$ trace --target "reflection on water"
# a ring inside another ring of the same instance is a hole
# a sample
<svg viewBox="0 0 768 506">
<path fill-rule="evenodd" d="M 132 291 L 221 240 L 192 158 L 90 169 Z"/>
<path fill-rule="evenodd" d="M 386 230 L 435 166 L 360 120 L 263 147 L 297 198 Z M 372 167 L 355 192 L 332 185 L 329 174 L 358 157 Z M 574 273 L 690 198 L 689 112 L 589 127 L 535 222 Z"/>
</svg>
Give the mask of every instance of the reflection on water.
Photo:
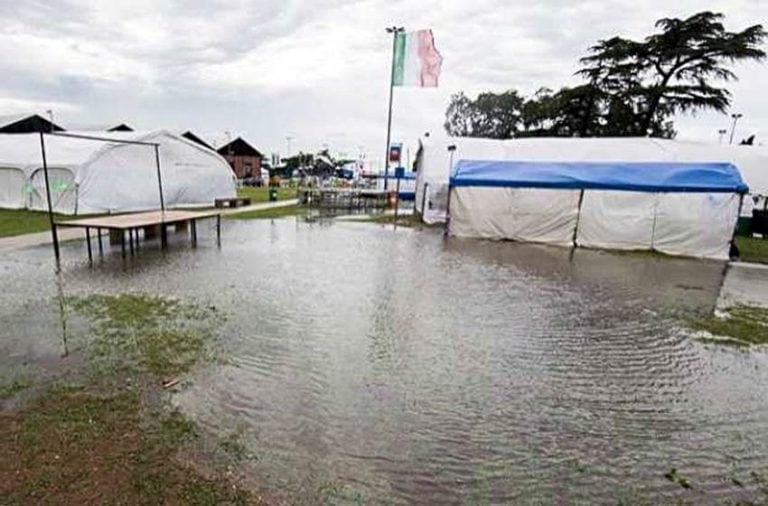
<svg viewBox="0 0 768 506">
<path fill-rule="evenodd" d="M 745 353 L 701 344 L 681 331 L 681 319 L 712 312 L 724 277 L 722 263 L 444 238 L 439 232 L 398 229 L 355 223 L 310 223 L 288 220 L 225 223 L 222 250 L 218 250 L 203 230 L 197 251 L 181 245 L 167 255 L 147 248 L 124 269 L 116 257 L 88 270 L 78 243 L 65 246 L 64 287 L 68 294 L 138 291 L 196 299 L 225 308 L 229 315 L 220 337 L 233 356 L 229 364 L 208 367 L 176 401 L 203 424 L 223 435 L 240 430 L 255 458 L 247 464 L 257 483 L 292 502 L 365 502 L 437 504 L 558 502 L 563 503 L 615 503 L 620 499 L 684 497 L 697 503 L 739 497 L 730 477 L 745 478 L 749 470 L 768 468 L 768 358 L 764 352 Z M 55 290 L 47 249 L 18 252 L 0 260 L 4 289 L 0 296 L 3 331 L 0 364 L 57 352 Z M 674 466 L 696 486 L 696 496 L 665 480 L 662 475 Z"/>
</svg>

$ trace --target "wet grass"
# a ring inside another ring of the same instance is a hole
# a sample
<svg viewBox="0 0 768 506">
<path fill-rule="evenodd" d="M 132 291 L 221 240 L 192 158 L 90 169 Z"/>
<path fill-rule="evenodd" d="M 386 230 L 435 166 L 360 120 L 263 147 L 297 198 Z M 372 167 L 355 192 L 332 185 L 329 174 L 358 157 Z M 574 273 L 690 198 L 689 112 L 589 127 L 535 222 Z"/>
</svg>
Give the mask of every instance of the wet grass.
<svg viewBox="0 0 768 506">
<path fill-rule="evenodd" d="M 38 232 L 42 232 L 50 230 L 48 213 L 42 211 L 16 210 L 0 209 L 0 237 L 8 237 Z M 54 219 L 61 219 L 65 216 L 55 214 Z"/>
<path fill-rule="evenodd" d="M 259 504 L 255 497 L 225 481 L 203 477 L 176 459 L 179 449 L 199 437 L 193 423 L 176 412 L 146 416 L 138 389 L 129 389 L 104 395 L 85 389 L 69 389 L 62 392 L 54 390 L 26 406 L 21 412 L 0 415 L 0 492 L 5 504 L 15 505 L 38 504 Z"/>
<path fill-rule="evenodd" d="M 9 398 L 14 396 L 20 392 L 27 389 L 31 384 L 28 380 L 22 379 L 17 379 L 7 384 L 0 386 L 0 400 Z"/>
<path fill-rule="evenodd" d="M 203 472 L 187 465 L 180 455 L 204 439 L 196 425 L 169 405 L 162 386 L 167 380 L 189 372 L 200 363 L 211 358 L 212 327 L 222 318 L 215 309 L 152 296 L 131 294 L 118 296 L 92 296 L 70 300 L 73 311 L 91 322 L 91 337 L 84 349 L 94 374 L 84 375 L 79 384 L 50 385 L 46 393 L 28 401 L 16 412 L 0 412 L 0 503 L 15 505 L 38 504 L 262 504 L 259 498 L 240 488 L 222 471 Z M 11 384 L 4 392 L 14 395 L 29 384 Z"/>
<path fill-rule="evenodd" d="M 308 214 L 308 209 L 300 205 L 288 205 L 290 206 L 285 206 L 239 213 L 227 215 L 223 216 L 227 219 L 235 219 L 239 220 L 244 219 L 270 219 L 294 216 L 302 216 Z"/>
<path fill-rule="evenodd" d="M 768 308 L 745 306 L 736 306 L 727 310 L 724 316 L 715 316 L 705 319 L 688 322 L 693 330 L 705 331 L 717 337 L 713 339 L 705 339 L 709 341 L 744 346 L 756 344 L 768 344 Z"/>
<path fill-rule="evenodd" d="M 740 254 L 740 260 L 746 262 L 763 263 L 768 265 L 768 239 L 749 238 L 743 237 L 737 237 L 736 241 Z"/>
<path fill-rule="evenodd" d="M 241 187 L 237 189 L 237 197 L 247 197 L 251 198 L 251 202 L 254 203 L 269 202 L 269 187 Z M 279 187 L 277 190 L 277 200 L 285 200 L 292 199 L 297 197 L 297 188 Z"/>
<path fill-rule="evenodd" d="M 89 349 L 93 363 L 97 371 L 104 370 L 107 374 L 128 369 L 135 373 L 147 373 L 164 382 L 187 372 L 197 363 L 212 353 L 210 346 L 214 327 L 220 316 L 215 308 L 205 308 L 158 297 L 138 294 L 125 294 L 116 296 L 95 295 L 85 298 L 72 298 L 71 305 L 73 311 L 86 317 L 91 323 L 91 337 Z"/>
</svg>

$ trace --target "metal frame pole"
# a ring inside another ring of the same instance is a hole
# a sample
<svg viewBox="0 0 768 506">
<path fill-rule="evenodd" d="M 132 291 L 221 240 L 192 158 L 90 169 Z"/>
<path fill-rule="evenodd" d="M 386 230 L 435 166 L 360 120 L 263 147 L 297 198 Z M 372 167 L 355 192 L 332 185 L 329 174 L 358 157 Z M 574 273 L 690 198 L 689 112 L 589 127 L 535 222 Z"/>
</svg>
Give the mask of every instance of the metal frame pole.
<svg viewBox="0 0 768 506">
<path fill-rule="evenodd" d="M 446 221 L 444 234 L 449 235 L 450 220 L 451 218 L 450 208 L 452 189 L 451 181 L 452 177 L 453 163 L 454 153 L 456 149 L 456 145 L 451 145 L 446 148 L 450 152 L 449 161 L 449 177 L 448 192 L 446 210 Z"/>
<path fill-rule="evenodd" d="M 155 144 L 154 146 L 156 162 L 157 175 L 160 199 L 161 211 L 165 211 L 163 191 L 162 183 L 161 170 L 160 160 L 159 153 L 159 145 Z"/>
<path fill-rule="evenodd" d="M 393 100 L 393 93 L 395 70 L 395 66 L 394 68 L 397 43 L 397 35 L 405 30 L 401 27 L 394 26 L 386 29 L 387 33 L 392 33 L 393 37 L 392 44 L 392 55 L 390 79 L 389 94 L 388 117 L 386 143 L 386 152 L 384 162 L 385 179 L 384 180 L 384 190 L 388 189 L 389 162 L 391 135 L 392 112 Z"/>
<path fill-rule="evenodd" d="M 45 143 L 44 138 L 44 133 L 40 130 L 40 141 L 44 174 L 47 204 L 48 206 L 48 213 L 53 243 L 56 266 L 56 270 L 60 271 L 60 253 L 57 230 L 53 215 L 52 202 L 51 197 Z"/>
<path fill-rule="evenodd" d="M 90 228 L 89 227 L 85 227 L 86 234 L 86 238 L 88 253 L 89 265 L 93 265 L 92 247 L 91 240 Z"/>
</svg>

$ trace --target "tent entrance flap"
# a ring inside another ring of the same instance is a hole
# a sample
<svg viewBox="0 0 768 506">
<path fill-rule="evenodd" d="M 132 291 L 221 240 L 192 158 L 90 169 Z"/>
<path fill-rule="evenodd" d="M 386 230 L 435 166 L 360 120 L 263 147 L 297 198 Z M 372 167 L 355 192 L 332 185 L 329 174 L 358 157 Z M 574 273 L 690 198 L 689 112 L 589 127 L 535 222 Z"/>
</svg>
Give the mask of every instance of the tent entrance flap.
<svg viewBox="0 0 768 506">
<path fill-rule="evenodd" d="M 472 186 L 477 187 L 535 188 L 634 191 L 639 192 L 665 192 L 747 193 L 748 188 L 734 164 L 719 162 L 708 163 L 690 162 L 573 162 L 459 160 L 449 182 L 452 187 Z"/>
</svg>

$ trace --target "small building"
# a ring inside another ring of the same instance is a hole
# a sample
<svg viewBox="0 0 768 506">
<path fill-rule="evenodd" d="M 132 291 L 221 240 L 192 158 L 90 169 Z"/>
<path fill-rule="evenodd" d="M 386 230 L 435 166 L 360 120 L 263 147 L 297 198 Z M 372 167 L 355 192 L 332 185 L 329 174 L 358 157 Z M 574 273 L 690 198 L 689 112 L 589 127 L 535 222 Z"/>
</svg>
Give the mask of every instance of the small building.
<svg viewBox="0 0 768 506">
<path fill-rule="evenodd" d="M 62 127 L 37 114 L 16 114 L 18 115 L 0 116 L 0 133 L 26 133 L 43 132 L 64 131 Z"/>
<path fill-rule="evenodd" d="M 261 176 L 261 166 L 263 158 L 263 154 L 240 137 L 239 137 L 217 149 L 217 152 L 225 158 L 229 163 L 238 179 Z"/>
</svg>

